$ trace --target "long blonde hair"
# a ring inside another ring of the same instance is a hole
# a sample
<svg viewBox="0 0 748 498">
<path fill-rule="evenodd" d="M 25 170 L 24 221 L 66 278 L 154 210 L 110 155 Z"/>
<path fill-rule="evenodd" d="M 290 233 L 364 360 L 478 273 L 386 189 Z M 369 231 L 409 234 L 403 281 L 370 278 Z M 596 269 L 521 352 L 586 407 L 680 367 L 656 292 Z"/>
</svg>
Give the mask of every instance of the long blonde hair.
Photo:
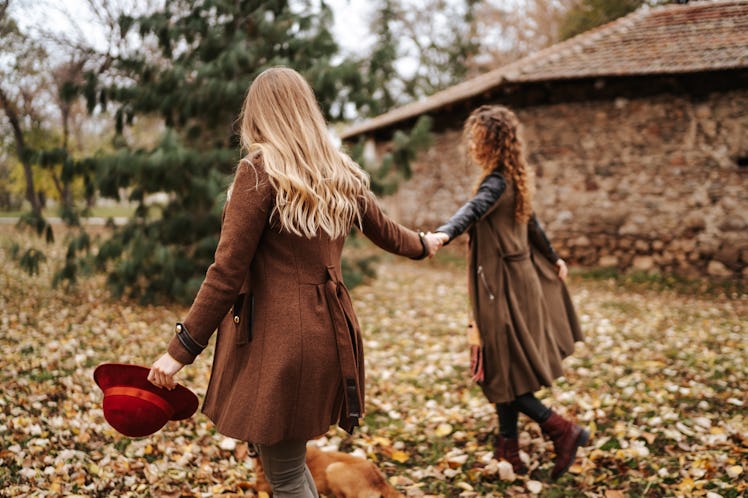
<svg viewBox="0 0 748 498">
<path fill-rule="evenodd" d="M 346 236 L 354 223 L 359 222 L 370 180 L 366 173 L 346 155 L 337 150 L 328 134 L 325 121 L 310 85 L 300 74 L 290 68 L 276 67 L 266 70 L 256 77 L 249 89 L 242 108 L 240 131 L 242 148 L 250 155 L 260 155 L 270 181 L 276 193 L 273 215 L 277 216 L 282 228 L 297 235 L 312 238 L 322 231 L 333 239 Z"/>
<path fill-rule="evenodd" d="M 463 134 L 470 156 L 482 169 L 478 185 L 493 171 L 497 170 L 509 177 L 514 185 L 515 193 L 515 219 L 520 222 L 527 222 L 532 213 L 532 199 L 534 191 L 533 174 L 525 160 L 522 141 L 518 134 L 519 120 L 513 112 L 505 107 L 497 105 L 483 105 L 473 111 L 465 122 Z"/>
</svg>

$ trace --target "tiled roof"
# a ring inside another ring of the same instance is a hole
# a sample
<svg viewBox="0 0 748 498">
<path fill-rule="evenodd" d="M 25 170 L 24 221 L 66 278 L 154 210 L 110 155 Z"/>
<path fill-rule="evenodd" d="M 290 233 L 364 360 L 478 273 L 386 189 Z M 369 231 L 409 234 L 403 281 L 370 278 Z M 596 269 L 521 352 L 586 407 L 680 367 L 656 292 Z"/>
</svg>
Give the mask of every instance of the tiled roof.
<svg viewBox="0 0 748 498">
<path fill-rule="evenodd" d="M 422 100 L 403 106 L 344 130 L 341 136 L 345 139 L 391 125 L 440 108 L 451 103 L 467 99 L 505 84 L 595 77 L 690 73 L 748 67 L 748 0 L 704 0 L 682 5 L 670 4 L 655 8 L 643 7 L 624 17 L 537 52 L 529 56 L 446 89 Z"/>
</svg>

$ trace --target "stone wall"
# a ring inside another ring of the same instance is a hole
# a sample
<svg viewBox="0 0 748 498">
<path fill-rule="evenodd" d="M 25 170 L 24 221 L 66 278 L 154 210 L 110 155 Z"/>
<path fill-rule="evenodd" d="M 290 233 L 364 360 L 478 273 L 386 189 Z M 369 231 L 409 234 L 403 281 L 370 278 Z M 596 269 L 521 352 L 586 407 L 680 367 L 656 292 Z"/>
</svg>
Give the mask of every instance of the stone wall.
<svg viewBox="0 0 748 498">
<path fill-rule="evenodd" d="M 536 172 L 535 210 L 559 253 L 570 262 L 583 265 L 670 272 L 687 276 L 708 275 L 723 277 L 748 276 L 748 90 L 734 90 L 697 98 L 669 95 L 642 98 L 556 104 L 516 109 L 522 124 L 528 161 Z M 398 193 L 382 201 L 390 213 L 405 224 L 426 230 L 437 226 L 470 196 L 478 170 L 467 162 L 460 136 L 459 121 L 454 129 L 438 132 L 433 146 L 414 163 L 414 178 L 401 185 Z M 380 154 L 388 144 L 379 144 Z"/>
</svg>

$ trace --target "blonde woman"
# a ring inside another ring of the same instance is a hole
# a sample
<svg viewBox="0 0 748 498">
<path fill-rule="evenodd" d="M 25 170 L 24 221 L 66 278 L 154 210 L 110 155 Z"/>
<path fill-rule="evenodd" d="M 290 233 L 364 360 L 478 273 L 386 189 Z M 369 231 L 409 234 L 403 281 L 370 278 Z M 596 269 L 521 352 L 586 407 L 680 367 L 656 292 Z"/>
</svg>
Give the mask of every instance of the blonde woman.
<svg viewBox="0 0 748 498">
<path fill-rule="evenodd" d="M 469 229 L 469 292 L 480 339 L 471 352 L 474 378 L 478 380 L 487 399 L 496 405 L 499 422 L 499 434 L 494 443 L 494 457 L 509 461 L 517 473 L 526 473 L 528 469 L 519 457 L 517 430 L 518 414 L 522 412 L 534 420 L 553 441 L 556 459 L 550 476 L 555 479 L 565 472 L 574 460 L 578 447 L 586 443 L 589 437 L 587 430 L 563 418 L 541 403 L 533 394 L 542 386 L 550 386 L 552 381 L 563 374 L 562 359 L 572 353 L 575 341 L 583 339 L 576 315 L 564 283 L 567 273 L 566 264 L 554 251 L 532 210 L 532 177 L 524 159 L 522 143 L 518 135 L 519 121 L 513 112 L 503 106 L 482 106 L 471 113 L 464 126 L 464 136 L 470 158 L 482 169 L 475 194 L 447 223 L 435 230 L 445 244 Z"/>
<path fill-rule="evenodd" d="M 241 115 L 241 142 L 248 155 L 239 163 L 224 211 L 221 234 L 214 260 L 183 323 L 179 324 L 166 353 L 153 364 L 148 379 L 157 386 L 173 388 L 175 374 L 203 350 L 215 329 L 218 333 L 211 375 L 202 410 L 215 424 L 220 434 L 254 443 L 276 497 L 303 497 L 318 496 L 305 462 L 306 440 L 325 434 L 334 423 L 351 433 L 364 411 L 364 363 L 361 333 L 341 272 L 341 250 L 353 225 L 380 247 L 393 253 L 417 259 L 432 255 L 440 245 L 433 234 L 419 234 L 402 227 L 383 214 L 369 188 L 368 176 L 348 157 L 337 150 L 329 138 L 326 125 L 310 86 L 297 72 L 287 68 L 271 68 L 260 74 L 249 88 Z"/>
</svg>

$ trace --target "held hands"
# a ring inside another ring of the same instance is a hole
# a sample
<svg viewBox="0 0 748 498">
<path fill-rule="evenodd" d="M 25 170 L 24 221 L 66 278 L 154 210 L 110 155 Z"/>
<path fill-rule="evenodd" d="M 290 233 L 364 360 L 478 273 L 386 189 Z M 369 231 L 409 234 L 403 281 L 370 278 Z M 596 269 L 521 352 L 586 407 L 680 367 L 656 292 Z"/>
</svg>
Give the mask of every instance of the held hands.
<svg viewBox="0 0 748 498">
<path fill-rule="evenodd" d="M 559 278 L 563 281 L 567 281 L 566 280 L 568 273 L 568 269 L 566 264 L 564 260 L 560 258 L 556 261 L 556 263 L 555 264 L 558 270 L 558 274 Z"/>
<path fill-rule="evenodd" d="M 440 232 L 435 233 L 429 232 L 424 235 L 424 241 L 426 245 L 428 253 L 428 257 L 432 258 L 441 247 L 449 240 L 449 236 L 447 234 Z"/>
<path fill-rule="evenodd" d="M 176 387 L 176 382 L 174 378 L 175 374 L 185 366 L 172 357 L 169 353 L 165 353 L 153 364 L 147 378 L 151 383 L 158 387 L 165 388 L 171 390 Z"/>
</svg>

